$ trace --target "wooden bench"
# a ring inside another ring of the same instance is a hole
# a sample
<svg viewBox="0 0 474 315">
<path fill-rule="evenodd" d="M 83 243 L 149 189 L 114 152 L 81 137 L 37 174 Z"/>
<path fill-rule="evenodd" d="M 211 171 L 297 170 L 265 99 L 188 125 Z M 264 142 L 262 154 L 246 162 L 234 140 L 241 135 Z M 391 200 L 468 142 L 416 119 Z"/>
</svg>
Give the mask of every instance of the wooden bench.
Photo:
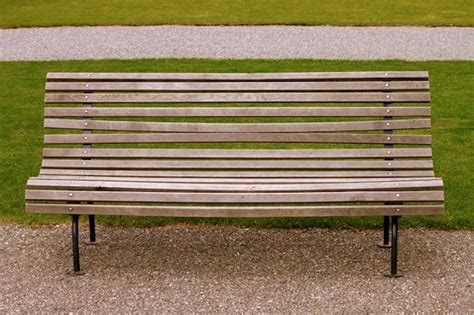
<svg viewBox="0 0 474 315">
<path fill-rule="evenodd" d="M 81 214 L 89 215 L 90 242 L 95 243 L 95 215 L 122 215 L 200 217 L 301 217 L 324 216 L 384 216 L 384 239 L 381 246 L 391 247 L 391 266 L 389 276 L 399 276 L 397 269 L 398 217 L 406 215 L 428 215 L 443 214 L 443 180 L 434 177 L 430 136 L 419 131 L 430 129 L 430 106 L 415 103 L 430 103 L 428 72 L 329 72 L 316 73 L 49 73 L 47 77 L 45 103 L 49 105 L 44 112 L 44 126 L 48 131 L 44 138 L 43 162 L 39 176 L 28 180 L 26 195 L 26 210 L 31 213 L 72 214 L 73 272 L 80 274 L 78 232 L 78 219 Z"/>
</svg>

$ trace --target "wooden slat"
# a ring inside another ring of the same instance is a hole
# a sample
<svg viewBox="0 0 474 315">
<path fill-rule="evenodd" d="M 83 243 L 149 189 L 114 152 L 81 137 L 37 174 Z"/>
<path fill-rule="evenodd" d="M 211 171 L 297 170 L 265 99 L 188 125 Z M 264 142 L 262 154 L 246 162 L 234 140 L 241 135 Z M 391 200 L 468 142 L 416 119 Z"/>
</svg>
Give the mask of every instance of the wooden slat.
<svg viewBox="0 0 474 315">
<path fill-rule="evenodd" d="M 155 216 L 188 217 L 302 217 L 325 216 L 366 216 L 385 215 L 390 216 L 395 215 L 399 216 L 414 215 L 441 215 L 444 211 L 444 205 L 370 205 L 358 206 L 354 205 L 346 206 L 279 206 L 267 207 L 263 206 L 257 207 L 239 207 L 233 206 L 206 207 L 198 206 L 193 207 L 185 206 L 151 206 L 135 205 L 131 206 L 123 205 L 91 205 L 75 204 L 71 205 L 61 204 L 40 204 L 26 203 L 26 211 L 29 213 L 56 213 L 79 214 L 114 215 Z"/>
<path fill-rule="evenodd" d="M 376 171 L 313 171 L 309 170 L 301 171 L 294 170 L 288 171 L 259 171 L 255 170 L 251 171 L 196 171 L 192 170 L 168 171 L 163 170 L 157 171 L 148 170 L 144 171 L 136 170 L 108 170 L 86 169 L 53 169 L 43 168 L 39 171 L 41 175 L 52 174 L 62 175 L 66 174 L 73 175 L 88 175 L 111 176 L 127 176 L 150 177 L 164 177 L 187 178 L 344 178 L 348 177 L 367 178 L 379 177 L 383 178 L 398 177 L 434 177 L 434 170 L 414 170 L 404 171 L 398 170 Z"/>
<path fill-rule="evenodd" d="M 83 130 L 105 130 L 128 131 L 182 132 L 235 132 L 239 133 L 244 132 L 321 132 L 344 131 L 388 130 L 403 129 L 417 129 L 430 128 L 431 124 L 429 119 L 393 120 L 389 122 L 381 120 L 373 121 L 328 122 L 300 123 L 192 123 L 188 122 L 184 123 L 154 122 L 118 121 L 110 121 L 66 119 L 44 119 L 44 128 L 76 129 Z"/>
<path fill-rule="evenodd" d="M 431 107 L 393 107 L 389 108 L 377 107 L 160 107 L 142 107 L 90 108 L 56 107 L 46 107 L 44 111 L 44 117 L 362 117 L 391 116 L 395 117 L 400 116 L 431 116 Z"/>
<path fill-rule="evenodd" d="M 415 177 L 379 178 L 204 178 L 200 177 L 196 178 L 162 177 L 124 177 L 102 176 L 65 175 L 46 175 L 30 178 L 33 179 L 40 179 L 71 180 L 94 181 L 108 181 L 131 182 L 144 182 L 167 183 L 205 183 L 250 184 L 277 184 L 318 183 L 343 183 L 376 182 L 416 181 L 431 180 L 439 179 L 440 178 L 428 177 Z"/>
<path fill-rule="evenodd" d="M 53 93 L 45 94 L 45 103 L 155 103 L 259 103 L 277 103 L 290 102 L 307 103 L 338 102 L 357 103 L 361 102 L 365 103 L 394 102 L 430 102 L 430 92 L 411 92 L 403 93 L 399 92 L 383 93 L 374 92 L 334 93 L 330 92 L 318 93 L 303 92 L 299 93 L 292 92 L 278 93 L 254 93 L 246 92 L 232 93 L 227 93 L 99 93 L 87 94 L 79 93 L 75 94 Z"/>
<path fill-rule="evenodd" d="M 433 165 L 432 160 L 398 160 L 394 161 L 366 160 L 340 160 L 336 161 L 320 160 L 219 160 L 92 160 L 88 161 L 84 160 L 64 159 L 44 159 L 41 165 L 45 168 L 81 168 L 86 169 L 90 168 L 103 169 L 208 169 L 395 169 L 432 169 Z"/>
<path fill-rule="evenodd" d="M 293 80 L 336 80 L 341 79 L 346 80 L 355 79 L 353 80 L 361 79 L 365 80 L 370 79 L 413 79 L 428 80 L 428 72 L 424 71 L 389 71 L 385 72 L 379 71 L 371 71 L 369 72 L 305 72 L 263 73 L 109 73 L 87 72 L 83 73 L 77 72 L 69 72 L 65 73 L 57 72 L 51 72 L 46 75 L 48 80 L 96 80 L 155 81 L 165 81 L 169 80 L 188 81 L 242 81 Z"/>
<path fill-rule="evenodd" d="M 120 191 L 78 191 L 56 190 L 33 190 L 27 189 L 25 195 L 25 200 L 46 200 L 69 201 L 92 201 L 133 202 L 197 203 L 297 203 L 320 202 L 366 202 L 393 201 L 397 202 L 412 201 L 444 201 L 444 196 L 443 191 L 388 191 L 322 192 L 260 193 L 228 193 L 160 192 L 130 192 L 124 193 Z"/>
<path fill-rule="evenodd" d="M 190 149 L 141 149 L 137 148 L 119 149 L 87 149 L 61 148 L 45 148 L 43 151 L 43 157 L 58 158 L 76 157 L 85 158 L 180 158 L 238 158 L 247 159 L 270 158 L 290 158 L 294 159 L 321 158 L 379 158 L 384 157 L 396 158 L 407 157 L 413 158 L 432 157 L 432 152 L 431 148 L 401 148 L 379 149 L 276 149 Z"/>
<path fill-rule="evenodd" d="M 389 135 L 389 136 L 378 134 L 342 134 L 320 133 L 160 133 L 143 133 L 139 134 L 103 134 L 81 135 L 76 134 L 44 135 L 44 144 L 74 144 L 87 143 L 91 144 L 98 143 L 189 143 L 193 142 L 206 143 L 216 142 L 221 143 L 325 143 L 351 143 L 374 144 L 431 144 L 431 135 Z"/>
<path fill-rule="evenodd" d="M 304 184 L 234 184 L 220 183 L 216 184 L 212 183 L 160 183 L 100 181 L 63 180 L 42 179 L 29 179 L 26 186 L 31 189 L 71 189 L 111 191 L 161 191 L 198 192 L 302 192 L 311 191 L 315 192 L 322 191 L 363 191 L 386 190 L 422 190 L 439 188 L 443 188 L 443 182 L 437 179 L 418 181 L 370 182 L 342 183 L 324 183 L 320 184 L 316 183 Z"/>
<path fill-rule="evenodd" d="M 292 92 L 299 91 L 384 91 L 415 90 L 429 90 L 429 81 L 366 81 L 318 82 L 236 82 L 89 82 L 85 82 L 47 82 L 45 90 L 49 92 L 54 91 L 58 92 L 61 91 L 95 91 L 153 91 L 158 92 L 181 91 L 191 92 L 214 91 L 286 91 Z"/>
</svg>

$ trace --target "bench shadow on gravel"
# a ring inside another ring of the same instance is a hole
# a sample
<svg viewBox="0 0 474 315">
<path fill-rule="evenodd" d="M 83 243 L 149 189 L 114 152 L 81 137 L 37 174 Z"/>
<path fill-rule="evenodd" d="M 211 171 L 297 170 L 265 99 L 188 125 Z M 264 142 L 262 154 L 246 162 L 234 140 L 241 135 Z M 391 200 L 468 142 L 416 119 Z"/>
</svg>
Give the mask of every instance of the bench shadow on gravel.
<svg viewBox="0 0 474 315">
<path fill-rule="evenodd" d="M 98 227 L 100 244 L 96 246 L 88 246 L 81 242 L 81 265 L 87 276 L 133 274 L 139 277 L 144 276 L 169 275 L 213 278 L 217 279 L 250 277 L 275 278 L 314 278 L 319 280 L 352 277 L 364 279 L 371 278 L 383 278 L 382 274 L 389 269 L 390 257 L 390 250 L 377 248 L 375 245 L 381 236 L 381 231 L 365 230 L 322 230 L 316 229 L 298 230 L 248 229 L 229 227 L 172 227 L 145 229 L 108 228 Z M 407 231 L 401 230 L 399 253 L 400 267 L 406 278 L 417 277 L 429 278 L 434 276 L 439 277 L 443 270 L 447 257 L 436 250 L 435 237 L 428 238 L 415 230 Z M 72 268 L 72 258 L 63 251 L 71 249 L 66 245 L 57 249 L 56 258 L 60 261 L 50 262 L 63 265 L 65 269 Z M 81 237 L 83 242 L 87 236 L 83 233 Z M 435 276 L 432 270 L 437 270 Z"/>
</svg>

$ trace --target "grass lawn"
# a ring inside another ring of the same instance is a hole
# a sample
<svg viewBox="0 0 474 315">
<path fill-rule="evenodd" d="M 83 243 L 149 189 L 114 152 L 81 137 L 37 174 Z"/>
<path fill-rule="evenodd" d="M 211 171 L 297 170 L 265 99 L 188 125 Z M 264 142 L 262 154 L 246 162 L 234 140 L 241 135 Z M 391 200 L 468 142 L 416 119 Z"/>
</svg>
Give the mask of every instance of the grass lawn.
<svg viewBox="0 0 474 315">
<path fill-rule="evenodd" d="M 396 1 L 380 0 L 340 0 L 336 1 L 324 0 L 297 0 L 293 1 L 283 0 L 164 0 L 160 1 L 148 0 L 91 0 L 71 1 L 49 0 L 0 0 L 0 28 L 43 26 L 86 25 L 147 25 L 170 24 L 205 25 L 233 25 L 286 24 L 309 25 L 416 25 L 439 26 L 474 26 L 474 6 L 472 0 L 454 0 L 450 1 L 430 0 L 400 0 Z"/>
<path fill-rule="evenodd" d="M 49 71 L 115 71 L 130 72 L 134 71 L 157 72 L 223 72 L 322 71 L 409 70 L 428 70 L 430 74 L 433 114 L 433 145 L 436 174 L 444 179 L 446 196 L 446 214 L 443 216 L 402 218 L 403 226 L 418 226 L 448 229 L 474 229 L 474 213 L 473 209 L 474 193 L 473 162 L 474 116 L 473 106 L 474 62 L 415 62 L 393 61 L 341 61 L 287 60 L 283 61 L 257 60 L 156 59 L 150 60 L 72 61 L 48 62 L 0 62 L 0 134 L 2 141 L 0 149 L 0 220 L 22 223 L 44 223 L 68 220 L 68 216 L 38 215 L 27 215 L 24 210 L 24 194 L 25 184 L 28 177 L 37 175 L 40 167 L 42 146 L 43 100 L 45 75 Z M 228 223 L 276 227 L 339 227 L 350 226 L 360 228 L 380 227 L 380 218 L 328 218 L 268 219 L 190 219 L 123 217 L 101 217 L 99 221 L 114 224 L 131 224 L 144 225 L 183 222 L 221 224 Z"/>
</svg>

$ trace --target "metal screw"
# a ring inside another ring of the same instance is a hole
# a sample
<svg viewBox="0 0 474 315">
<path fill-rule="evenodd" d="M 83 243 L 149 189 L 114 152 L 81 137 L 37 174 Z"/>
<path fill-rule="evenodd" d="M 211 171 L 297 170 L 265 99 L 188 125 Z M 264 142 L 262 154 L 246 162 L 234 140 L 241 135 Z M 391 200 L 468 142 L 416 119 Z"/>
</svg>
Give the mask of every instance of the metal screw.
<svg viewBox="0 0 474 315">
<path fill-rule="evenodd" d="M 86 162 L 84 160 L 83 165 L 86 165 L 88 163 Z"/>
<path fill-rule="evenodd" d="M 387 140 L 391 140 L 391 138 L 389 137 L 387 137 Z"/>
<path fill-rule="evenodd" d="M 69 193 L 69 197 L 72 197 L 74 195 L 71 193 Z"/>
<path fill-rule="evenodd" d="M 71 207 L 67 210 L 72 211 L 74 209 Z"/>
<path fill-rule="evenodd" d="M 386 123 L 386 126 L 390 126 L 390 123 Z"/>
<path fill-rule="evenodd" d="M 398 212 L 401 210 L 398 208 L 395 210 Z"/>
<path fill-rule="evenodd" d="M 386 82 L 385 87 L 389 87 L 389 83 L 387 83 Z"/>
<path fill-rule="evenodd" d="M 387 173 L 390 175 L 392 175 L 392 172 Z"/>
<path fill-rule="evenodd" d="M 393 164 L 390 162 L 389 161 L 388 166 L 391 166 Z"/>
<path fill-rule="evenodd" d="M 87 126 L 88 124 L 88 122 L 85 122 L 84 125 Z"/>
<path fill-rule="evenodd" d="M 90 77 L 90 74 L 87 74 L 88 77 Z"/>
<path fill-rule="evenodd" d="M 400 194 L 396 194 L 396 197 L 400 197 Z"/>
<path fill-rule="evenodd" d="M 385 73 L 385 76 L 388 76 L 388 73 Z"/>
<path fill-rule="evenodd" d="M 89 138 L 86 136 L 85 135 L 84 140 L 87 140 Z"/>
<path fill-rule="evenodd" d="M 87 84 L 85 84 L 85 87 L 89 87 L 89 85 Z"/>
<path fill-rule="evenodd" d="M 86 96 L 85 95 L 85 99 L 88 99 L 90 97 Z"/>
<path fill-rule="evenodd" d="M 83 154 L 87 154 L 87 151 L 83 151 Z"/>
<path fill-rule="evenodd" d="M 387 151 L 387 154 L 391 154 L 391 151 Z"/>
<path fill-rule="evenodd" d="M 386 98 L 389 99 L 390 97 L 390 95 L 386 95 Z"/>
<path fill-rule="evenodd" d="M 386 112 L 389 113 L 390 113 L 390 109 L 387 109 Z"/>
<path fill-rule="evenodd" d="M 83 111 L 86 113 L 88 113 L 88 110 Z"/>
</svg>

